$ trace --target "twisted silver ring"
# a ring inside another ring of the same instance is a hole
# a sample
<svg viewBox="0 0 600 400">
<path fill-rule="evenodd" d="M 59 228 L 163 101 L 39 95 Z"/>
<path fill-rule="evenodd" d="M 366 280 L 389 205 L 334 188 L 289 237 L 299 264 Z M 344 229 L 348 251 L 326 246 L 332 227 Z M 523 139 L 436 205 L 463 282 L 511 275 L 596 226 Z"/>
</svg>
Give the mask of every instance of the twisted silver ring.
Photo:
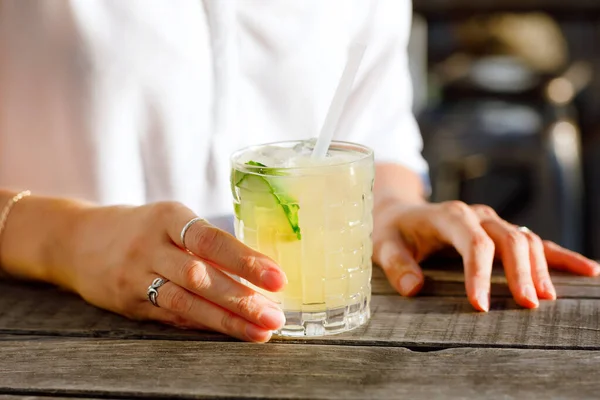
<svg viewBox="0 0 600 400">
<path fill-rule="evenodd" d="M 187 247 L 185 243 L 185 236 L 190 227 L 194 224 L 199 221 L 205 221 L 204 219 L 199 217 L 196 217 L 192 219 L 187 223 L 186 223 L 182 230 L 180 234 L 180 238 L 183 249 L 185 249 L 188 253 L 193 254 Z"/>
<path fill-rule="evenodd" d="M 156 307 L 160 307 L 159 306 L 157 302 L 158 293 L 158 289 L 166 283 L 168 282 L 168 280 L 160 277 L 154 280 L 148 288 L 147 293 L 148 300 Z"/>
</svg>

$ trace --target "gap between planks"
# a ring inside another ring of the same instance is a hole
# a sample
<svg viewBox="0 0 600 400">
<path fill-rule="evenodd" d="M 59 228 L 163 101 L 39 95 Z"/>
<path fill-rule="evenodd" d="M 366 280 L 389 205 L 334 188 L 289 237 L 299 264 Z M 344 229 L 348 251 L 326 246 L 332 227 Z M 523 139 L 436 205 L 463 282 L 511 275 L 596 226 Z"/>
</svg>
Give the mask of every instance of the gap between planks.
<svg viewBox="0 0 600 400">
<path fill-rule="evenodd" d="M 316 339 L 298 340 L 294 342 L 405 347 L 441 348 L 466 346 L 471 347 L 555 348 L 576 349 L 597 349 L 600 345 L 600 299 L 563 299 L 553 302 L 542 302 L 538 310 L 526 310 L 519 308 L 510 298 L 492 298 L 490 313 L 476 313 L 464 297 L 424 297 L 408 299 L 395 295 L 385 296 L 372 296 L 372 317 L 368 324 L 348 333 Z M 220 334 L 182 330 L 158 324 L 136 322 L 91 306 L 75 296 L 49 288 L 35 288 L 25 285 L 9 286 L 5 284 L 0 293 L 0 334 L 90 337 L 108 337 L 124 339 L 154 339 L 224 341 L 232 340 Z"/>
<path fill-rule="evenodd" d="M 399 348 L 266 344 L 189 342 L 85 339 L 80 341 L 57 339 L 52 341 L 15 343 L 9 347 L 0 347 L 0 393 L 35 393 L 47 393 L 58 396 L 153 398 L 244 398 L 337 399 L 400 398 L 408 396 L 413 399 L 447 398 L 505 398 L 510 399 L 547 398 L 596 399 L 600 384 L 597 379 L 597 371 L 600 366 L 600 352 L 587 351 L 492 349 L 450 349 L 432 353 L 421 353 Z"/>
</svg>

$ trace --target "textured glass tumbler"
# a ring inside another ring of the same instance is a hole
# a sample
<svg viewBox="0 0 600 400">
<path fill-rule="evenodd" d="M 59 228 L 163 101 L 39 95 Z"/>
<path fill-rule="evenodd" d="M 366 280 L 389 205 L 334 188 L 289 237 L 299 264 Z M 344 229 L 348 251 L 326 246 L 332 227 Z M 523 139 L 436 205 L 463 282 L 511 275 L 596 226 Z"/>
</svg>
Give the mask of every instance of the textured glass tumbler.
<svg viewBox="0 0 600 400">
<path fill-rule="evenodd" d="M 278 303 L 285 313 L 286 325 L 274 334 L 285 336 L 318 336 L 344 332 L 364 324 L 370 317 L 371 280 L 372 268 L 372 221 L 374 169 L 373 152 L 369 149 L 352 143 L 332 142 L 329 159 L 315 161 L 306 156 L 300 157 L 293 163 L 285 162 L 285 157 L 294 158 L 292 150 L 306 145 L 306 142 L 287 142 L 261 146 L 255 146 L 238 151 L 232 157 L 231 185 L 234 202 L 236 235 L 239 240 L 276 261 L 284 269 L 289 282 L 282 292 L 270 293 L 248 284 Z M 262 157 L 262 163 L 252 159 Z"/>
</svg>

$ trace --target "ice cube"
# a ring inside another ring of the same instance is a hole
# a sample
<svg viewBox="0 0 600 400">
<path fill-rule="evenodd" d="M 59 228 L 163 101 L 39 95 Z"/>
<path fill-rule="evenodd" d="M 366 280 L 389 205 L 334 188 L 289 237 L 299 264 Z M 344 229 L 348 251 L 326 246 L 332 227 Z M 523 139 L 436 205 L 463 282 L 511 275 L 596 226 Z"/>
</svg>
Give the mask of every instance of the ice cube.
<svg viewBox="0 0 600 400">
<path fill-rule="evenodd" d="M 311 140 L 306 140 L 299 143 L 294 146 L 294 150 L 297 156 L 308 156 L 312 155 L 312 152 L 316 143 L 316 139 L 309 139 Z"/>
<path fill-rule="evenodd" d="M 260 147 L 255 150 L 246 152 L 238 161 L 245 163 L 249 161 L 255 161 L 274 168 L 296 168 L 322 166 L 347 163 L 355 159 L 360 155 L 353 153 L 336 150 L 330 150 L 325 158 L 315 159 L 311 158 L 314 145 L 314 140 L 309 140 L 300 142 L 292 147 L 287 147 L 272 145 Z"/>
</svg>

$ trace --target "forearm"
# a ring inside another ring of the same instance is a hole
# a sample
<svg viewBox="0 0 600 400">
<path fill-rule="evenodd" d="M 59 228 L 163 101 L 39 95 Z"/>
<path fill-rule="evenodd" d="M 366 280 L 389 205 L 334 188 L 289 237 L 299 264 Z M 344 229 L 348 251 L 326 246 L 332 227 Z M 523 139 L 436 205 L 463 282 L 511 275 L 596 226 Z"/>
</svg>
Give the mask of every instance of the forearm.
<svg viewBox="0 0 600 400">
<path fill-rule="evenodd" d="M 375 207 L 390 202 L 398 203 L 399 202 L 409 205 L 422 204 L 426 202 L 426 193 L 424 184 L 420 176 L 413 171 L 401 165 L 389 163 L 378 163 L 376 166 L 376 173 L 374 191 Z"/>
<path fill-rule="evenodd" d="M 0 236 L 0 268 L 10 275 L 22 279 L 43 281 L 71 289 L 73 280 L 69 268 L 69 254 L 72 253 L 73 231 L 78 212 L 89 205 L 85 203 L 71 200 L 31 196 L 23 199 L 15 204 L 7 218 L 5 227 Z M 0 189 L 0 209 L 4 207 L 16 193 Z"/>
<path fill-rule="evenodd" d="M 48 282 L 72 290 L 75 279 L 71 256 L 74 252 L 75 233 L 78 216 L 91 205 L 83 202 L 64 199 L 31 196 L 22 200 L 14 206 L 8 217 L 3 231 L 0 236 L 0 268 L 10 275 L 18 278 Z M 388 202 L 403 203 L 409 205 L 426 203 L 424 186 L 420 177 L 411 170 L 396 164 L 377 164 L 374 191 L 376 209 Z M 0 210 L 17 193 L 0 189 Z"/>
</svg>

